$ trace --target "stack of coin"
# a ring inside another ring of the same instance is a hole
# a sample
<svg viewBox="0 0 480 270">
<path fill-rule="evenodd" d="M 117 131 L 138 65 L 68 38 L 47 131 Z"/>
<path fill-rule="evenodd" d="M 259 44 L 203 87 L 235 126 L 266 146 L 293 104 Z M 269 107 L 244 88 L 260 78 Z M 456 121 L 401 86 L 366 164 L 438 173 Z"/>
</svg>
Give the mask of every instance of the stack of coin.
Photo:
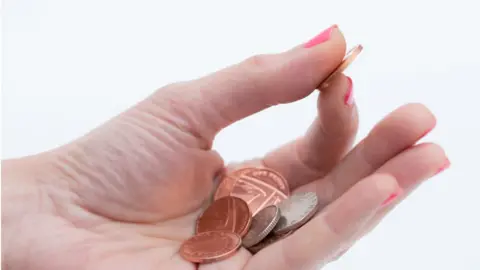
<svg viewBox="0 0 480 270">
<path fill-rule="evenodd" d="M 310 220 L 319 209 L 319 202 L 315 193 L 311 192 L 295 194 L 291 196 L 288 184 L 285 178 L 277 172 L 267 168 L 250 167 L 239 169 L 224 175 L 214 195 L 214 201 L 200 216 L 197 220 L 194 236 L 184 242 L 180 249 L 181 256 L 186 260 L 197 263 L 207 263 L 225 259 L 233 255 L 242 245 L 254 254 L 267 246 L 287 236 Z"/>
</svg>

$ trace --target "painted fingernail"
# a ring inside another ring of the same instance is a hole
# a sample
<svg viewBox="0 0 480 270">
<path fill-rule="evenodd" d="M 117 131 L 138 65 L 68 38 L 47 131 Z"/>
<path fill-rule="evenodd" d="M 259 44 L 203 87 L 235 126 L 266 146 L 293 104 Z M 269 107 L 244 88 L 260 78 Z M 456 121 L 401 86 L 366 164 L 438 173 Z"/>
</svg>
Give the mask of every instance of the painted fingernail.
<svg viewBox="0 0 480 270">
<path fill-rule="evenodd" d="M 346 105 L 350 106 L 354 103 L 353 88 L 353 82 L 351 78 L 347 76 L 348 82 L 349 84 L 348 89 L 344 97 L 344 102 Z"/>
<path fill-rule="evenodd" d="M 393 193 L 382 203 L 382 206 L 385 206 L 389 204 L 393 201 L 394 201 L 396 197 L 397 197 L 399 193 L 397 192 Z"/>
<path fill-rule="evenodd" d="M 447 157 L 443 165 L 439 168 L 435 174 L 438 174 L 449 168 L 451 164 L 448 158 Z"/>
<path fill-rule="evenodd" d="M 338 28 L 339 27 L 335 24 L 323 31 L 305 44 L 304 47 L 306 48 L 310 48 L 322 43 L 330 39 L 331 33 L 332 33 L 334 29 Z"/>
</svg>

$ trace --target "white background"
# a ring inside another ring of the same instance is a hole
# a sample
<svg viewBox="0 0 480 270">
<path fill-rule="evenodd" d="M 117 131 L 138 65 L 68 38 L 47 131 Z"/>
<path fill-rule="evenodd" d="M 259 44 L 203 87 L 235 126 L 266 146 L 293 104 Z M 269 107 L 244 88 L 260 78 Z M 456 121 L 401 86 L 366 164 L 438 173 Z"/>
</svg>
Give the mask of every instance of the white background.
<svg viewBox="0 0 480 270">
<path fill-rule="evenodd" d="M 347 72 L 354 80 L 355 94 L 361 117 L 359 139 L 383 116 L 404 103 L 421 102 L 427 105 L 438 117 L 438 127 L 425 139 L 442 144 L 449 156 L 453 166 L 443 174 L 428 181 L 371 234 L 361 241 L 339 261 L 326 269 L 480 269 L 479 243 L 480 239 L 480 181 L 477 155 L 480 151 L 480 105 L 480 50 L 478 2 L 470 0 L 441 1 L 426 0 L 383 1 L 379 0 L 295 1 L 122 1 L 4 0 L 3 73 L 3 158 L 17 157 L 43 151 L 68 142 L 95 127 L 170 82 L 195 78 L 239 61 L 253 54 L 281 51 L 302 43 L 333 23 L 339 24 L 350 45 L 361 42 L 366 49 Z M 228 161 L 240 160 L 261 154 L 303 133 L 315 115 L 315 95 L 303 101 L 272 109 L 236 124 L 221 134 L 214 145 Z M 237 142 L 247 139 L 250 148 Z"/>
</svg>

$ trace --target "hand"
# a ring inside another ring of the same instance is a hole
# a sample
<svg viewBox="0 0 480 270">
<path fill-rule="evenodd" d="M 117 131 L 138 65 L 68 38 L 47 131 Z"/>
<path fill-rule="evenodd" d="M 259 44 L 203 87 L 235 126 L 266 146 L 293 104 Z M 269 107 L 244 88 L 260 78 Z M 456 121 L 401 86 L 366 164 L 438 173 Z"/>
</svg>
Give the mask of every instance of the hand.
<svg viewBox="0 0 480 270">
<path fill-rule="evenodd" d="M 2 162 L 2 194 L 3 198 L 2 221 L 3 266 L 9 269 L 193 269 L 194 265 L 182 259 L 177 252 L 182 242 L 193 234 L 194 222 L 211 194 L 214 178 L 224 167 L 222 159 L 211 147 L 214 137 L 220 130 L 241 119 L 274 105 L 296 101 L 309 95 L 341 61 L 345 51 L 345 42 L 339 30 L 333 27 L 329 36 L 325 34 L 306 47 L 300 46 L 282 54 L 257 56 L 208 76 L 196 80 L 170 85 L 78 140 L 54 150 L 33 156 Z M 426 178 L 430 177 L 448 163 L 443 150 L 435 144 L 413 145 L 435 125 L 435 118 L 424 106 L 417 104 L 406 105 L 393 112 L 375 126 L 368 136 L 349 152 L 357 129 L 357 110 L 351 95 L 352 80 L 339 74 L 318 98 L 319 114 L 306 135 L 268 154 L 257 162 L 283 173 L 293 190 L 315 190 L 322 199 L 332 203 L 295 233 L 252 256 L 247 250 L 242 249 L 229 259 L 211 264 L 201 265 L 200 269 L 308 269 L 327 263 L 351 245 Z"/>
</svg>

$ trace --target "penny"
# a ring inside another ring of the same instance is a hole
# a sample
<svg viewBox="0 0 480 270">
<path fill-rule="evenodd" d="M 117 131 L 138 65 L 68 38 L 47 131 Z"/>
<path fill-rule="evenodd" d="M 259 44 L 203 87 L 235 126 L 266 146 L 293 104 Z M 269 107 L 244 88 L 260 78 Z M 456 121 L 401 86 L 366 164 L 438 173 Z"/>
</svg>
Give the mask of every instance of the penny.
<svg viewBox="0 0 480 270">
<path fill-rule="evenodd" d="M 330 81 L 335 75 L 344 71 L 356 58 L 361 52 L 363 50 L 363 46 L 362 45 L 358 45 L 350 49 L 346 54 L 346 55 L 340 65 L 324 80 L 320 87 L 320 88 L 324 88 L 328 87 Z"/>
<path fill-rule="evenodd" d="M 225 259 L 235 254 L 235 252 L 241 247 L 241 237 L 234 233 L 223 231 L 210 231 L 208 232 L 204 232 L 193 236 L 184 242 L 180 248 L 179 252 L 182 258 L 191 262 L 198 263 L 209 263 Z"/>
<path fill-rule="evenodd" d="M 269 246 L 270 245 L 275 243 L 287 237 L 293 233 L 295 231 L 290 231 L 286 233 L 281 235 L 269 234 L 271 235 L 269 235 L 259 243 L 255 245 L 248 248 L 249 251 L 253 254 L 257 253 L 261 250 Z"/>
<path fill-rule="evenodd" d="M 312 192 L 307 192 L 305 193 L 298 193 L 293 195 L 289 198 L 281 202 L 278 206 L 280 209 L 281 216 L 276 226 L 273 231 L 276 234 L 283 234 L 289 231 L 295 230 L 299 228 L 311 219 L 315 214 L 319 208 L 319 201 L 316 193 Z"/>
<path fill-rule="evenodd" d="M 227 171 L 223 173 L 221 181 L 216 190 L 216 191 L 214 195 L 214 199 L 216 200 L 222 197 L 229 196 L 234 187 L 235 183 L 236 182 L 239 175 L 246 171 L 256 169 L 252 167 L 238 167 L 242 165 L 229 165 L 231 166 L 238 169 L 231 170 L 233 171 L 228 171 L 227 167 Z"/>
<path fill-rule="evenodd" d="M 231 177 L 226 174 L 224 174 L 221 179 L 214 194 L 214 200 L 217 200 L 223 197 L 230 196 L 230 194 L 234 187 L 235 183 L 238 179 Z"/>
<path fill-rule="evenodd" d="M 256 215 L 260 210 L 270 205 L 276 205 L 288 198 L 285 194 L 276 188 L 265 182 L 254 178 L 247 178 L 241 177 L 237 179 L 237 180 L 231 193 L 231 197 L 232 196 L 238 197 L 242 199 L 247 203 L 252 215 Z"/>
<path fill-rule="evenodd" d="M 240 165 L 231 165 L 234 169 L 235 170 L 225 172 L 222 176 L 222 180 L 218 186 L 214 195 L 214 199 L 216 200 L 222 197 L 229 196 L 234 187 L 235 183 L 237 180 L 239 176 L 248 171 L 254 170 L 257 168 L 253 167 L 243 167 Z"/>
<path fill-rule="evenodd" d="M 197 221 L 196 232 L 199 233 L 210 231 L 224 231 L 233 232 L 243 237 L 248 231 L 252 218 L 248 205 L 242 199 L 235 197 L 227 196 L 213 202 L 202 214 Z"/>
<path fill-rule="evenodd" d="M 265 182 L 275 187 L 288 196 L 290 195 L 290 189 L 287 180 L 279 173 L 271 169 L 265 168 L 258 168 L 247 170 L 249 168 L 245 168 L 239 177 L 244 178 L 251 177 Z"/>
<path fill-rule="evenodd" d="M 224 196 L 232 196 L 240 198 L 247 202 L 247 203 L 253 216 L 254 215 L 263 208 L 270 205 L 276 205 L 288 197 L 289 193 L 289 188 L 286 180 L 278 173 L 270 169 L 256 167 L 252 168 L 244 168 L 226 175 L 218 187 L 216 192 L 214 198 L 218 199 Z"/>
<path fill-rule="evenodd" d="M 255 245 L 265 238 L 273 229 L 276 225 L 280 217 L 280 211 L 278 207 L 274 205 L 271 205 L 266 207 L 257 213 L 252 219 L 251 225 L 249 231 L 244 237 L 242 241 L 243 246 L 248 248 Z"/>
</svg>

